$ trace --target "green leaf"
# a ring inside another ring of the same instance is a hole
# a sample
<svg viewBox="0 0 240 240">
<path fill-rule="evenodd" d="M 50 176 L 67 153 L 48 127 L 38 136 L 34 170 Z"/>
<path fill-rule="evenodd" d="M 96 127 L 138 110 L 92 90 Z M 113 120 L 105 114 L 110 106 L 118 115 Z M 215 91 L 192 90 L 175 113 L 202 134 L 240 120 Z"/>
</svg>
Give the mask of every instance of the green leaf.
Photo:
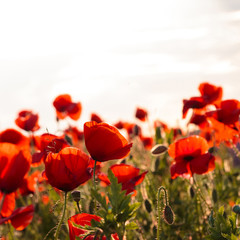
<svg viewBox="0 0 240 240">
<path fill-rule="evenodd" d="M 129 222 L 131 223 L 127 224 L 125 228 L 127 229 L 125 230 L 134 230 L 139 228 L 139 226 L 134 222 Z"/>
</svg>

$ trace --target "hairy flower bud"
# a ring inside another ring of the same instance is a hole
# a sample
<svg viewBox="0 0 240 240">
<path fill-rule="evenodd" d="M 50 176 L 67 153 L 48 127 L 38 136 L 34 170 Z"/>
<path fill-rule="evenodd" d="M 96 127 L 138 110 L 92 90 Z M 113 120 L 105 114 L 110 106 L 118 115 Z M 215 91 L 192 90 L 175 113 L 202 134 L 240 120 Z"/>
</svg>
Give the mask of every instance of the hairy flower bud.
<svg viewBox="0 0 240 240">
<path fill-rule="evenodd" d="M 234 205 L 232 209 L 234 213 L 235 212 L 236 214 L 240 214 L 240 206 L 238 205 Z"/>
<path fill-rule="evenodd" d="M 147 198 L 144 202 L 146 210 L 148 211 L 148 213 L 152 212 L 152 207 L 150 202 Z"/>
<path fill-rule="evenodd" d="M 169 205 L 166 205 L 164 208 L 163 213 L 163 217 L 166 223 L 170 225 L 174 223 L 174 217 L 175 219 L 174 213 L 172 209 Z"/>
<path fill-rule="evenodd" d="M 167 151 L 167 147 L 161 144 L 158 144 L 154 146 L 151 150 L 152 155 L 159 155 Z"/>
<path fill-rule="evenodd" d="M 73 198 L 74 201 L 78 203 L 81 199 L 81 192 L 77 190 L 73 191 L 72 190 L 71 194 Z"/>
</svg>

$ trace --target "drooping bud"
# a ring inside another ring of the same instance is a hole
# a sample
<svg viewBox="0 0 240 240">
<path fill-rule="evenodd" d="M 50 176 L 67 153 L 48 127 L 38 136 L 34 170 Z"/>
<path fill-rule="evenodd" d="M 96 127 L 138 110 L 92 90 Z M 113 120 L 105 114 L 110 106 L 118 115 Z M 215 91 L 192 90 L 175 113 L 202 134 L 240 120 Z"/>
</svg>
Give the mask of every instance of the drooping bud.
<svg viewBox="0 0 240 240">
<path fill-rule="evenodd" d="M 154 146 L 151 150 L 152 155 L 155 155 L 156 156 L 161 154 L 167 151 L 168 148 L 165 146 L 161 144 L 158 144 Z"/>
<path fill-rule="evenodd" d="M 193 187 L 191 186 L 189 190 L 191 198 L 193 199 L 195 195 L 195 193 Z"/>
<path fill-rule="evenodd" d="M 238 205 L 234 205 L 232 209 L 234 213 L 235 212 L 236 214 L 240 214 L 240 206 Z"/>
<path fill-rule="evenodd" d="M 218 197 L 216 189 L 213 189 L 212 192 L 212 198 L 214 203 L 217 203 L 218 199 Z"/>
<path fill-rule="evenodd" d="M 174 213 L 172 209 L 169 205 L 166 205 L 164 208 L 163 213 L 163 217 L 166 223 L 170 225 L 174 223 L 174 217 L 175 219 Z"/>
<path fill-rule="evenodd" d="M 76 190 L 74 191 L 72 191 L 71 194 L 73 198 L 74 201 L 78 203 L 81 199 L 81 192 Z"/>
<path fill-rule="evenodd" d="M 146 210 L 148 211 L 148 213 L 152 212 L 152 208 L 151 204 L 147 198 L 144 202 Z"/>
<path fill-rule="evenodd" d="M 141 129 L 140 128 L 136 123 L 133 128 L 133 135 L 135 136 L 139 136 L 141 132 Z"/>
</svg>

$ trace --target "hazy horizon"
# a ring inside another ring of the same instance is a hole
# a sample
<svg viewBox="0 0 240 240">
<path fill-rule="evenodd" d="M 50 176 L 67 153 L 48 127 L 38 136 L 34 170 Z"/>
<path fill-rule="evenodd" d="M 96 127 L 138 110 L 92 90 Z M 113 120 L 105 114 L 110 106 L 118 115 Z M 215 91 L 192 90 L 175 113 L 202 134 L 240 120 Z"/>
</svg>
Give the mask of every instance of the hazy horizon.
<svg viewBox="0 0 240 240">
<path fill-rule="evenodd" d="M 30 109 L 38 113 L 40 117 L 40 125 L 43 131 L 48 128 L 50 132 L 55 130 L 55 111 L 51 103 L 57 95 L 67 93 L 71 95 L 74 101 L 81 101 L 83 108 L 81 119 L 75 124 L 81 129 L 84 122 L 88 120 L 92 112 L 99 114 L 106 122 L 113 123 L 119 120 L 133 121 L 136 107 L 142 107 L 148 109 L 150 120 L 159 119 L 167 123 L 171 126 L 176 126 L 181 120 L 182 100 L 190 97 L 199 95 L 197 86 L 202 82 L 207 82 L 223 87 L 224 99 L 234 98 L 239 100 L 240 85 L 238 79 L 240 75 L 240 3 L 236 1 L 225 1 L 221 0 L 207 1 L 173 0 L 168 2 L 154 1 L 143 2 L 135 1 L 123 1 L 119 3 L 111 1 L 92 1 L 88 2 L 80 1 L 43 1 L 39 2 L 25 1 L 8 1 L 0 3 L 0 30 L 2 34 L 0 41 L 0 72 L 1 86 L 0 91 L 2 116 L 0 120 L 0 130 L 10 127 L 16 127 L 14 121 L 18 112 L 24 109 Z"/>
</svg>

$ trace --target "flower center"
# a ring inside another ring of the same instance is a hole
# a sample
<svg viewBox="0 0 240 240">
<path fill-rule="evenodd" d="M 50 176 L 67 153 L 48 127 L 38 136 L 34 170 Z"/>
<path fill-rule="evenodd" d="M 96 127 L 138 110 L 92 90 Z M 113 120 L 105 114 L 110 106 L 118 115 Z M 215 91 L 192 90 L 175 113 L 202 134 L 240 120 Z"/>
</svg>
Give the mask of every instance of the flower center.
<svg viewBox="0 0 240 240">
<path fill-rule="evenodd" d="M 194 157 L 190 155 L 186 156 L 184 158 L 185 161 L 190 161 L 194 159 Z"/>
</svg>

